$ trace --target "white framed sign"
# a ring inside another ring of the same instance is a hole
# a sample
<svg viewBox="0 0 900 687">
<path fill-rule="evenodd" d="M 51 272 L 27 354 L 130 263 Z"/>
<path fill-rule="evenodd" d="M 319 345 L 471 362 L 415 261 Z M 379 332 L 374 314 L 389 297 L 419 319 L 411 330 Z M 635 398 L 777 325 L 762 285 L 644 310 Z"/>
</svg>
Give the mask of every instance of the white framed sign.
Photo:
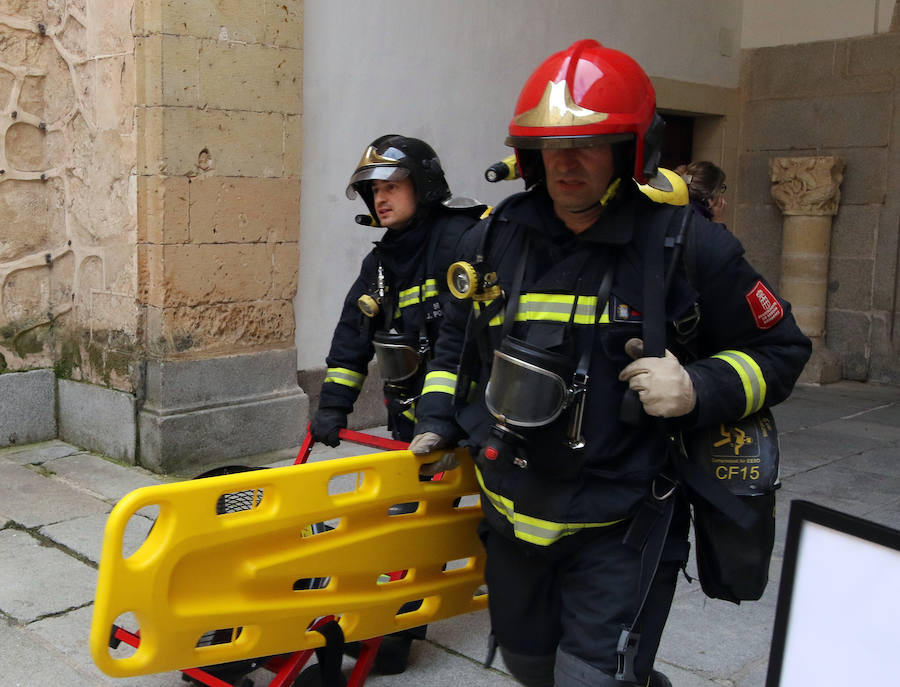
<svg viewBox="0 0 900 687">
<path fill-rule="evenodd" d="M 892 685 L 900 673 L 900 531 L 805 501 L 792 501 L 791 505 L 767 677 L 766 687 L 845 687 L 849 685 Z"/>
</svg>

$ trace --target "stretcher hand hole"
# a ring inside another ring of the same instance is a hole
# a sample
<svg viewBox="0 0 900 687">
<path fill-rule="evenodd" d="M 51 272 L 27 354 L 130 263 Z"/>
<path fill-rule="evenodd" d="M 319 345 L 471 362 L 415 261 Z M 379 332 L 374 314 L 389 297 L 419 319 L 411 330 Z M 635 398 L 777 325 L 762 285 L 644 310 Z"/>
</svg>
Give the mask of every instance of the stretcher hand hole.
<svg viewBox="0 0 900 687">
<path fill-rule="evenodd" d="M 122 641 L 129 635 L 134 636 L 140 634 L 139 624 L 135 615 L 129 611 L 118 616 L 112 626 L 108 646 L 108 650 L 110 657 L 116 660 L 126 659 L 134 655 L 137 650 L 136 646 L 128 641 Z M 121 628 L 124 632 L 116 632 Z"/>
<path fill-rule="evenodd" d="M 389 573 L 382 573 L 377 578 L 377 584 L 381 585 L 400 581 L 405 579 L 410 571 L 406 570 L 400 570 L 398 571 L 393 571 Z"/>
<path fill-rule="evenodd" d="M 262 501 L 264 490 L 260 488 L 222 494 L 217 500 L 215 510 L 217 515 L 225 515 L 245 511 L 252 510 L 259 507 Z"/>
<path fill-rule="evenodd" d="M 396 617 L 411 622 L 418 616 L 422 616 L 420 620 L 422 623 L 426 623 L 433 612 L 441 603 L 440 597 L 434 596 L 427 596 L 423 599 L 414 599 L 405 603 L 397 609 Z"/>
<path fill-rule="evenodd" d="M 472 556 L 467 558 L 464 558 L 448 561 L 444 564 L 443 569 L 444 573 L 449 574 L 459 570 L 468 570 L 473 569 L 476 563 L 475 559 Z"/>
<path fill-rule="evenodd" d="M 244 628 L 238 627 L 236 628 L 226 628 L 208 631 L 203 633 L 197 641 L 196 646 L 198 648 L 233 643 L 239 636 Z"/>
<path fill-rule="evenodd" d="M 333 475 L 328 482 L 328 494 L 332 496 L 354 493 L 363 490 L 364 486 L 367 487 L 371 484 L 374 488 L 375 478 L 368 478 L 368 471 L 360 471 Z"/>
<path fill-rule="evenodd" d="M 476 493 L 472 494 L 467 494 L 462 496 L 454 502 L 453 507 L 458 510 L 465 510 L 469 509 L 474 510 L 480 508 L 481 503 L 479 494 Z"/>
<path fill-rule="evenodd" d="M 330 583 L 330 577 L 316 577 L 314 578 L 302 578 L 298 579 L 293 583 L 292 588 L 295 591 L 309 591 L 326 589 Z"/>
<path fill-rule="evenodd" d="M 153 527 L 153 525 L 159 514 L 159 506 L 148 506 L 133 513 L 126 524 L 124 534 L 122 538 L 122 558 L 127 559 L 138 552 L 147 540 Z"/>
<path fill-rule="evenodd" d="M 332 531 L 338 527 L 340 523 L 340 517 L 326 522 L 321 522 L 311 523 L 305 526 L 301 530 L 301 538 L 307 538 L 317 536 Z"/>
<path fill-rule="evenodd" d="M 388 508 L 388 516 L 395 516 L 408 515 L 414 513 L 419 510 L 420 504 L 419 502 L 409 502 L 405 503 L 394 504 Z"/>
</svg>

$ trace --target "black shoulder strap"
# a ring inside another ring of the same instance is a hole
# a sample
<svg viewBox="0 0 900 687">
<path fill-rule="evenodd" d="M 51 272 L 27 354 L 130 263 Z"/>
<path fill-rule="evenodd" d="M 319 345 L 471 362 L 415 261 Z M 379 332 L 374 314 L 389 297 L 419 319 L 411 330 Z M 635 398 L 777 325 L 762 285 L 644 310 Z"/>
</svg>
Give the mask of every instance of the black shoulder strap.
<svg viewBox="0 0 900 687">
<path fill-rule="evenodd" d="M 643 290 L 644 305 L 643 322 L 644 356 L 664 357 L 666 348 L 666 329 L 665 300 L 680 257 L 682 253 L 686 234 L 693 212 L 690 206 L 684 206 L 673 213 L 669 222 L 655 222 L 648 233 L 645 255 Z M 673 241 L 673 252 L 667 268 L 665 264 L 665 249 L 669 243 L 667 236 L 670 223 L 677 226 Z M 691 255 L 692 262 L 696 256 Z"/>
<path fill-rule="evenodd" d="M 644 355 L 648 357 L 664 357 L 666 348 L 666 328 L 665 305 L 666 295 L 680 255 L 684 236 L 692 214 L 690 205 L 676 210 L 665 220 L 654 221 L 647 229 L 644 237 L 645 241 L 643 275 L 643 325 L 642 330 Z M 625 392 L 620 409 L 620 419 L 627 424 L 634 426 L 640 424 L 643 410 L 637 393 L 630 389 Z M 669 227 L 673 223 L 677 223 L 678 229 L 675 234 L 674 253 L 667 270 L 665 264 L 665 252 Z"/>
</svg>

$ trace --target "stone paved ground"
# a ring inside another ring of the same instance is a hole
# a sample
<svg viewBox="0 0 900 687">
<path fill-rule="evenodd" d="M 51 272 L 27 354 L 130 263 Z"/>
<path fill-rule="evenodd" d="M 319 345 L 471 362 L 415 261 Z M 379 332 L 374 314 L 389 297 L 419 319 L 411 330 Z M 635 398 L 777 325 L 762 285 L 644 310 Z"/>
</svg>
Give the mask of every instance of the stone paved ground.
<svg viewBox="0 0 900 687">
<path fill-rule="evenodd" d="M 0 674 L 9 686 L 66 685 L 70 687 L 113 685 L 136 687 L 174 687 L 183 684 L 179 672 L 125 679 L 109 679 L 95 668 L 88 653 L 88 635 L 102 536 L 107 514 L 118 499 L 135 488 L 172 479 L 115 463 L 59 441 L 0 449 Z M 763 687 L 767 668 L 789 504 L 792 499 L 804 499 L 900 529 L 900 388 L 844 383 L 822 387 L 799 386 L 790 400 L 775 409 L 781 437 L 783 488 L 779 493 L 778 535 L 769 588 L 761 601 L 737 606 L 707 599 L 696 584 L 681 581 L 656 664 L 680 687 Z M 426 687 L 509 687 L 515 684 L 498 660 L 490 671 L 481 666 L 488 629 L 487 613 L 474 613 L 430 625 L 427 641 L 414 643 L 411 666 L 403 676 L 371 676 L 365 684 L 375 687 L 422 685 Z M 136 547 L 150 528 L 152 513 L 144 521 L 133 519 L 125 543 Z M 314 460 L 369 451 L 344 445 L 339 449 L 315 449 Z M 272 465 L 290 464 L 294 451 L 268 457 Z M 253 675 L 257 687 L 267 684 L 273 675 L 262 669 Z"/>
</svg>

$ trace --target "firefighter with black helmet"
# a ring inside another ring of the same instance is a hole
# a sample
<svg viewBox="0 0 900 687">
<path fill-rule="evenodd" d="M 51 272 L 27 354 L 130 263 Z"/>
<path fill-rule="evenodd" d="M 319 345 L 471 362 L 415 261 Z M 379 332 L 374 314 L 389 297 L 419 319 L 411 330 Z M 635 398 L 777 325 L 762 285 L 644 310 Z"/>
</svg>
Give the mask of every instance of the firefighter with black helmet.
<svg viewBox="0 0 900 687">
<path fill-rule="evenodd" d="M 508 131 L 527 190 L 506 200 L 464 237 L 461 256 L 447 275 L 456 299 L 447 305 L 443 327 L 418 406 L 413 452 L 423 454 L 460 441 L 473 450 L 485 518 L 480 531 L 487 553 L 486 571 L 493 639 L 515 679 L 530 687 L 670 685 L 652 666 L 673 596 L 678 571 L 688 558 L 688 511 L 669 471 L 669 438 L 680 430 L 732 421 L 786 399 L 810 354 L 810 343 L 796 325 L 789 306 L 744 258 L 742 245 L 727 230 L 674 205 L 653 202 L 637 185 L 668 185 L 657 173 L 664 122 L 656 112 L 655 95 L 647 75 L 631 57 L 591 40 L 581 40 L 544 61 L 523 87 Z"/>
<path fill-rule="evenodd" d="M 486 209 L 476 203 L 447 205 L 452 195 L 437 154 L 427 143 L 415 138 L 392 134 L 379 137 L 367 146 L 345 190 L 349 200 L 361 196 L 370 214 L 358 216 L 358 222 L 388 229 L 363 260 L 361 270 L 346 297 L 327 360 L 327 371 L 317 411 L 310 425 L 314 440 L 337 447 L 339 428 L 344 428 L 367 375 L 369 361 L 376 355 L 384 385 L 389 427 L 395 439 L 410 441 L 414 419 L 413 407 L 424 379 L 425 363 L 430 357 L 448 294 L 445 274 L 461 236 Z"/>
<path fill-rule="evenodd" d="M 349 200 L 361 196 L 370 214 L 357 216 L 357 223 L 387 229 L 362 262 L 360 273 L 348 291 L 326 360 L 327 371 L 321 390 L 318 408 L 309 426 L 314 440 L 333 447 L 339 445 L 339 429 L 344 428 L 367 375 L 369 362 L 376 355 L 388 414 L 388 427 L 396 440 L 409 441 L 413 434 L 415 403 L 421 391 L 427 361 L 431 358 L 448 293 L 445 274 L 462 236 L 484 212 L 487 207 L 466 199 L 453 198 L 439 159 L 432 147 L 420 139 L 394 134 L 379 137 L 367 146 L 345 190 Z M 376 657 L 375 668 L 383 673 L 398 673 L 405 669 L 411 639 L 424 637 L 424 627 L 385 637 Z M 439 471 L 441 466 L 423 466 L 423 479 Z"/>
</svg>

